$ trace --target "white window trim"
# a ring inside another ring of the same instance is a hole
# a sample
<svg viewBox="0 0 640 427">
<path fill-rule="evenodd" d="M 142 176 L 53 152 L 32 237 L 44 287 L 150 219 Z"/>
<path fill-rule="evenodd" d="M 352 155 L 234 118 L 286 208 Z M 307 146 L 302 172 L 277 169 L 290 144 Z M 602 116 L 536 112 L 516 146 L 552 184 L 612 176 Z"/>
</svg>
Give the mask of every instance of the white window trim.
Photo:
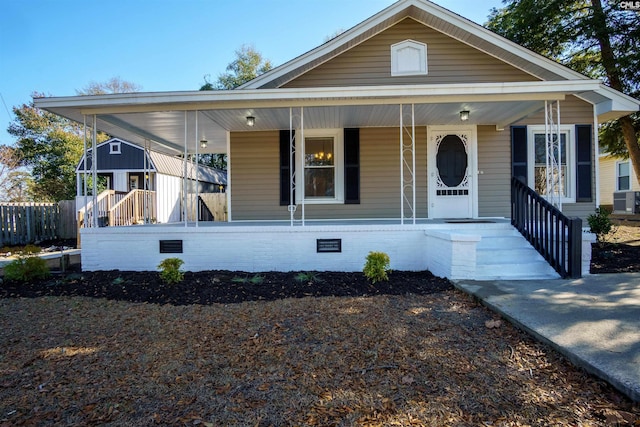
<svg viewBox="0 0 640 427">
<path fill-rule="evenodd" d="M 109 143 L 110 147 L 110 151 L 109 154 L 120 154 L 122 153 L 121 148 L 121 143 L 119 142 L 111 142 Z"/>
<path fill-rule="evenodd" d="M 631 165 L 629 160 L 619 160 L 621 161 L 616 161 L 615 166 L 615 181 L 616 191 L 627 191 L 631 190 Z M 629 178 L 629 188 L 624 189 L 620 189 L 619 186 L 619 177 L 620 179 L 619 170 L 619 165 L 627 162 L 629 171 L 629 175 L 627 175 Z"/>
<path fill-rule="evenodd" d="M 408 39 L 404 41 L 391 45 L 391 76 L 398 76 L 423 75 L 428 75 L 427 48 L 427 44 Z M 399 54 L 403 49 L 413 49 L 417 51 L 419 56 L 419 61 L 415 68 L 408 69 L 404 69 L 400 61 Z"/>
<path fill-rule="evenodd" d="M 575 125 L 559 125 L 560 134 L 566 134 L 567 158 L 567 174 L 568 172 L 567 183 L 566 196 L 562 198 L 562 203 L 575 203 L 576 182 L 575 149 L 576 151 L 575 132 Z M 533 190 L 535 187 L 535 178 L 534 174 L 535 166 L 535 134 L 545 134 L 545 125 L 534 125 L 532 126 L 527 126 L 527 130 L 528 170 L 528 181 Z"/>
<path fill-rule="evenodd" d="M 303 156 L 304 148 L 304 144 L 299 144 L 298 137 L 302 135 L 303 131 L 297 128 L 295 135 L 296 139 L 296 183 L 296 203 L 313 204 L 344 204 L 344 143 L 343 139 L 344 129 L 304 129 L 304 137 L 332 137 L 334 141 L 334 160 L 335 182 L 335 196 L 332 198 L 308 198 L 304 195 L 304 202 L 302 198 L 304 191 L 304 174 L 305 168 Z"/>
</svg>

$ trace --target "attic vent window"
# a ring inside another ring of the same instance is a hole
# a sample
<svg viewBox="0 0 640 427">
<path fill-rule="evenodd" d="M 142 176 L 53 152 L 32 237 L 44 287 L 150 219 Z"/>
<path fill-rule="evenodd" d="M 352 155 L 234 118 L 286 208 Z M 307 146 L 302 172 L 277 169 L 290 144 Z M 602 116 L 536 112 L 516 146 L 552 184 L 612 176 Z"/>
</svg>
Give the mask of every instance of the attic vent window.
<svg viewBox="0 0 640 427">
<path fill-rule="evenodd" d="M 120 142 L 111 142 L 110 145 L 110 154 L 121 154 L 121 146 Z"/>
<path fill-rule="evenodd" d="M 391 45 L 391 76 L 397 76 L 422 75 L 427 75 L 427 45 L 413 40 L 406 40 L 402 42 Z"/>
</svg>

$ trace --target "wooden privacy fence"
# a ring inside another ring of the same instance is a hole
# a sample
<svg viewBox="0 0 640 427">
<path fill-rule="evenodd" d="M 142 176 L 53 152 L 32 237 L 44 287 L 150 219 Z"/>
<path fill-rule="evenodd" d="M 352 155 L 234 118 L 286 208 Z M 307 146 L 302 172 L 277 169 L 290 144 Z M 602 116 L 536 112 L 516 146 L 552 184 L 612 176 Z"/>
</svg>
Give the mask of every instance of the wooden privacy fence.
<svg viewBox="0 0 640 427">
<path fill-rule="evenodd" d="M 18 203 L 14 204 L 4 204 L 0 206 L 0 211 L 1 237 L 3 245 L 22 245 L 39 241 L 55 239 L 57 235 L 57 225 L 59 213 L 58 205 L 53 203 Z"/>
<path fill-rule="evenodd" d="M 198 211 L 198 221 L 227 221 L 227 193 L 199 193 L 197 200 L 195 194 L 188 194 L 187 201 L 187 213 L 189 221 L 195 221 L 196 216 L 194 212 Z"/>
<path fill-rule="evenodd" d="M 75 210 L 75 203 L 71 201 L 64 201 L 59 203 L 13 203 L 0 205 L 0 240 L 2 245 L 23 245 L 40 241 L 59 239 L 71 239 L 76 237 Z"/>
</svg>

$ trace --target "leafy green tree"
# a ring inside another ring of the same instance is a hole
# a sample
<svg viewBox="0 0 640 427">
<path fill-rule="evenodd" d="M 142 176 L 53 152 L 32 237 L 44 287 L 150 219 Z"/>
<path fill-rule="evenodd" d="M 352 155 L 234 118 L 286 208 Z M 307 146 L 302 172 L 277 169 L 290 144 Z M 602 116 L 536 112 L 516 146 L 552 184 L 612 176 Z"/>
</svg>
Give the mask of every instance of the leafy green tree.
<svg viewBox="0 0 640 427">
<path fill-rule="evenodd" d="M 595 0 L 504 0 L 505 7 L 492 10 L 486 25 L 489 29 L 519 44 L 565 65 L 592 78 L 600 78 L 613 88 L 636 98 L 640 92 L 640 17 L 637 13 L 621 9 L 619 2 Z M 601 145 L 610 152 L 629 156 L 640 183 L 640 147 L 638 140 L 640 121 L 639 114 L 635 113 L 604 125 L 601 129 Z"/>
<path fill-rule="evenodd" d="M 247 82 L 268 71 L 273 67 L 268 59 L 264 59 L 261 54 L 252 45 L 244 45 L 235 52 L 237 58 L 226 67 L 226 73 L 220 74 L 215 84 L 209 81 L 209 76 L 204 76 L 205 84 L 200 87 L 199 91 L 218 90 L 231 90 Z M 227 154 L 214 153 L 212 154 L 203 154 L 200 159 L 200 163 L 222 170 L 227 170 Z"/>
<path fill-rule="evenodd" d="M 15 117 L 9 126 L 8 133 L 16 138 L 15 151 L 20 166 L 26 167 L 30 172 L 31 180 L 27 182 L 27 191 L 29 198 L 38 201 L 60 201 L 74 198 L 76 190 L 75 169 L 83 153 L 84 146 L 83 127 L 79 124 L 40 109 L 36 108 L 32 99 L 30 103 L 12 108 Z M 105 83 L 93 83 L 77 93 L 81 95 L 91 95 L 140 90 L 137 85 L 115 78 Z M 98 143 L 109 138 L 104 134 L 98 134 Z M 32 98 L 43 97 L 41 93 L 33 92 Z"/>
<path fill-rule="evenodd" d="M 30 168 L 33 185 L 29 186 L 28 191 L 33 199 L 39 201 L 59 201 L 73 198 L 75 194 L 75 167 L 82 154 L 83 148 L 82 130 L 80 126 L 56 115 L 36 108 L 32 100 L 29 104 L 25 104 L 13 108 L 15 118 L 8 128 L 8 133 L 17 138 L 16 147 L 16 153 L 22 166 Z M 32 98 L 41 97 L 41 94 L 33 93 Z"/>
<path fill-rule="evenodd" d="M 243 84 L 272 69 L 272 64 L 268 59 L 264 59 L 261 54 L 251 45 L 243 45 L 241 48 L 235 51 L 236 59 L 227 66 L 225 73 L 220 74 L 216 82 L 211 84 L 205 76 L 205 83 L 199 90 L 231 90 Z"/>
</svg>

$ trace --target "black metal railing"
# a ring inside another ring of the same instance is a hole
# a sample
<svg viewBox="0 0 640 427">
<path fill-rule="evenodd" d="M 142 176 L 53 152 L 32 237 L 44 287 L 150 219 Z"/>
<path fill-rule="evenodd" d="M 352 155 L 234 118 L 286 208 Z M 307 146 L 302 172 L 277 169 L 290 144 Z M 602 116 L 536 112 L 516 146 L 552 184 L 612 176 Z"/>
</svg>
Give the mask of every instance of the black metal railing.
<svg viewBox="0 0 640 427">
<path fill-rule="evenodd" d="M 558 273 L 563 278 L 581 278 L 582 256 L 582 220 L 578 218 L 569 218 L 530 188 L 521 180 L 514 177 L 512 183 L 511 223 L 549 263 Z"/>
</svg>

